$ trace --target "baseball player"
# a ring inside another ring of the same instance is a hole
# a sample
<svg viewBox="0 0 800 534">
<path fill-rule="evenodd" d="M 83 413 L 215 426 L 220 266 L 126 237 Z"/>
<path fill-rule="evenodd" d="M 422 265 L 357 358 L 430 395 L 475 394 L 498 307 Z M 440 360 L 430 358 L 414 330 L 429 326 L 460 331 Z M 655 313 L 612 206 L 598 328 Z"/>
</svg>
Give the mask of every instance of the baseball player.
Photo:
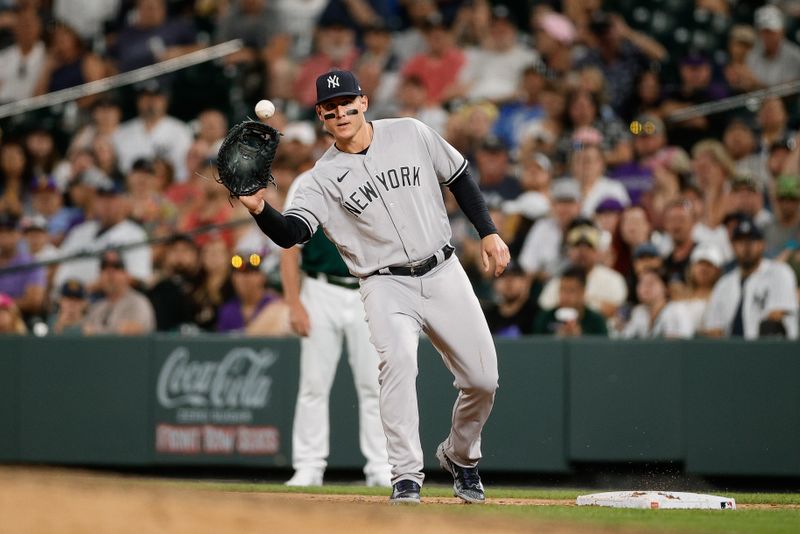
<svg viewBox="0 0 800 534">
<path fill-rule="evenodd" d="M 322 483 L 329 447 L 329 395 L 345 339 L 359 404 L 359 440 L 361 451 L 367 461 L 364 470 L 367 486 L 391 486 L 391 474 L 386 448 L 386 440 L 381 424 L 379 408 L 378 356 L 369 339 L 369 332 L 358 290 L 358 279 L 351 276 L 334 245 L 318 229 L 304 246 L 297 246 L 284 250 L 281 256 L 281 273 L 284 296 L 289 306 L 291 327 L 301 338 L 300 381 L 292 434 L 292 458 L 295 475 L 285 484 L 291 486 L 316 486 Z M 296 189 L 312 175 L 307 171 L 295 179 L 287 195 L 286 205 L 290 205 Z M 301 279 L 301 267 L 305 276 Z"/>
<path fill-rule="evenodd" d="M 336 246 L 352 275 L 361 279 L 359 289 L 373 343 L 379 354 L 380 410 L 392 472 L 391 503 L 419 503 L 423 478 L 423 456 L 419 436 L 416 388 L 418 336 L 424 331 L 439 351 L 459 390 L 453 411 L 451 432 L 436 450 L 440 465 L 454 476 L 454 494 L 467 502 L 483 502 L 485 497 L 477 466 L 481 456 L 480 433 L 492 409 L 498 377 L 496 353 L 490 331 L 468 279 L 449 243 L 451 232 L 440 188 L 447 185 L 481 237 L 484 268 L 499 277 L 510 259 L 508 248 L 498 235 L 476 183 L 469 177 L 466 159 L 429 127 L 412 118 L 365 121 L 368 102 L 355 76 L 349 71 L 329 71 L 316 79 L 316 114 L 335 141 L 315 165 L 309 178 L 301 183 L 291 204 L 282 215 L 266 202 L 263 188 L 254 195 L 239 197 L 265 233 L 284 248 L 309 240 L 320 225 Z"/>
<path fill-rule="evenodd" d="M 714 337 L 723 336 L 741 337 L 754 340 L 762 335 L 782 335 L 790 339 L 798 339 L 798 305 L 797 284 L 794 274 L 789 266 L 763 257 L 765 245 L 762 233 L 751 219 L 743 219 L 734 227 L 731 238 L 737 265 L 735 269 L 720 278 L 713 288 L 704 319 L 706 334 Z"/>
</svg>

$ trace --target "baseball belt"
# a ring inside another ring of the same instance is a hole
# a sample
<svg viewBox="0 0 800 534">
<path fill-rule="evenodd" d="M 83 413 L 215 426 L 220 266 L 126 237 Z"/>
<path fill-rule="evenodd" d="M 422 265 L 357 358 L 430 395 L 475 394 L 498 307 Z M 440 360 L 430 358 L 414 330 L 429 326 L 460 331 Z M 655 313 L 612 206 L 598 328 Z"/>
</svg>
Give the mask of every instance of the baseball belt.
<svg viewBox="0 0 800 534">
<path fill-rule="evenodd" d="M 450 258 L 454 252 L 454 248 L 448 244 L 431 256 L 426 259 L 400 266 L 394 266 L 381 269 L 367 276 L 378 275 L 385 275 L 406 276 L 419 277 L 425 275 L 435 267 Z"/>
<path fill-rule="evenodd" d="M 349 289 L 358 289 L 359 285 L 359 279 L 354 277 L 343 277 L 320 272 L 307 271 L 306 275 L 312 278 L 320 280 L 335 285 Z"/>
</svg>

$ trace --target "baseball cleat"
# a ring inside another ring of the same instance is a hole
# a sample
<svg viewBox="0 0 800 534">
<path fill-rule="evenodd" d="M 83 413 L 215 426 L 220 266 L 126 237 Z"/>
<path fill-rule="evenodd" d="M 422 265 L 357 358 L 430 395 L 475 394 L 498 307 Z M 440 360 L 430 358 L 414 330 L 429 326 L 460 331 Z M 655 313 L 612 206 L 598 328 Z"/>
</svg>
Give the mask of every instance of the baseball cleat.
<svg viewBox="0 0 800 534">
<path fill-rule="evenodd" d="M 436 455 L 441 467 L 452 475 L 454 479 L 454 495 L 467 503 L 479 504 L 485 502 L 485 496 L 484 489 L 478 471 L 477 467 L 470 468 L 459 466 L 447 457 L 444 448 L 444 442 L 437 447 Z"/>
<path fill-rule="evenodd" d="M 401 480 L 394 484 L 392 493 L 389 500 L 390 504 L 420 504 L 420 485 L 412 480 Z"/>
<path fill-rule="evenodd" d="M 284 485 L 294 487 L 321 486 L 323 485 L 323 472 L 316 469 L 298 469 L 290 480 L 286 481 Z"/>
</svg>

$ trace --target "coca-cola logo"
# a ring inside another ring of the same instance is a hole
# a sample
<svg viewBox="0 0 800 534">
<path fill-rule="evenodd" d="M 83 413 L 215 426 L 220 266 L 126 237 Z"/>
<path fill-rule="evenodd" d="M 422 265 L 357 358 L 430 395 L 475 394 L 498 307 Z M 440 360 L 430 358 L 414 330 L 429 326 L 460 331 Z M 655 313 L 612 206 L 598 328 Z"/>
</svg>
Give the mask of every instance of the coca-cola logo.
<svg viewBox="0 0 800 534">
<path fill-rule="evenodd" d="M 277 359 L 277 355 L 267 348 L 258 352 L 250 348 L 241 347 L 230 350 L 221 361 L 191 361 L 189 348 L 179 347 L 171 352 L 160 371 L 157 384 L 157 395 L 160 405 L 165 408 L 193 407 L 198 408 L 206 407 L 232 409 L 255 409 L 265 407 L 269 399 L 272 382 L 272 377 L 266 375 L 266 371 Z"/>
</svg>

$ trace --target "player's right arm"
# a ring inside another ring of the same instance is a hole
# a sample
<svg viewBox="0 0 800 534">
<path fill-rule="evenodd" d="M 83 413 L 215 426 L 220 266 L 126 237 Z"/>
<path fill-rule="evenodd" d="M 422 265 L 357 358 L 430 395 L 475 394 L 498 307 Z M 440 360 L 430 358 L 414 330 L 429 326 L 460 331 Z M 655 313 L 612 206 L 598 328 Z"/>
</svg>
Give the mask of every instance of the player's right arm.
<svg viewBox="0 0 800 534">
<path fill-rule="evenodd" d="M 297 244 L 307 241 L 311 236 L 311 231 L 307 223 L 299 217 L 290 215 L 285 216 L 271 206 L 266 200 L 266 189 L 261 189 L 251 196 L 239 196 L 240 202 L 246 207 L 254 218 L 260 229 L 278 245 L 287 249 Z"/>
<path fill-rule="evenodd" d="M 301 247 L 295 246 L 281 252 L 280 269 L 283 292 L 284 297 L 289 308 L 289 317 L 292 330 L 299 336 L 304 337 L 308 335 L 310 330 L 310 322 L 308 314 L 300 298 L 301 280 L 300 262 L 301 252 Z"/>
</svg>

